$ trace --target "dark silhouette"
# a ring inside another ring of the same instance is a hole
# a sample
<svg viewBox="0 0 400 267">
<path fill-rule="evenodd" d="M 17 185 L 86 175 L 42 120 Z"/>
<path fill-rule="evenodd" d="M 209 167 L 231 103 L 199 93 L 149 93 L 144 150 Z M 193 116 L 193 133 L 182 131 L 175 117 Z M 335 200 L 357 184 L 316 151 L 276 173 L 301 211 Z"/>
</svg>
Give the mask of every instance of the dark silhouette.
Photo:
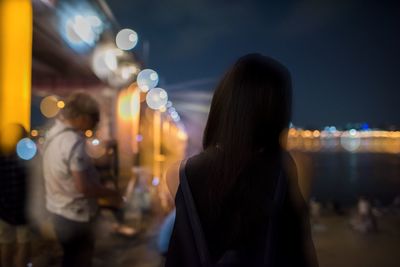
<svg viewBox="0 0 400 267">
<path fill-rule="evenodd" d="M 0 148 L 0 266 L 4 267 L 15 266 L 20 267 L 25 266 L 29 263 L 30 257 L 30 230 L 28 214 L 27 210 L 29 194 L 29 167 L 28 163 L 20 158 L 17 153 L 17 145 L 18 141 L 28 136 L 26 129 L 20 124 L 13 123 L 5 127 L 0 134 L 0 138 L 8 139 L 8 145 Z M 12 132 L 12 136 L 3 132 Z"/>
<path fill-rule="evenodd" d="M 318 266 L 311 237 L 306 205 L 299 190 L 295 165 L 289 154 L 282 149 L 286 141 L 286 130 L 289 126 L 291 115 L 292 90 L 290 74 L 284 66 L 275 60 L 258 54 L 251 54 L 240 58 L 225 75 L 217 87 L 213 97 L 210 113 L 204 134 L 203 152 L 185 161 L 181 166 L 179 176 L 179 164 L 170 169 L 167 175 L 168 186 L 175 197 L 176 209 L 176 219 L 165 266 Z"/>
</svg>

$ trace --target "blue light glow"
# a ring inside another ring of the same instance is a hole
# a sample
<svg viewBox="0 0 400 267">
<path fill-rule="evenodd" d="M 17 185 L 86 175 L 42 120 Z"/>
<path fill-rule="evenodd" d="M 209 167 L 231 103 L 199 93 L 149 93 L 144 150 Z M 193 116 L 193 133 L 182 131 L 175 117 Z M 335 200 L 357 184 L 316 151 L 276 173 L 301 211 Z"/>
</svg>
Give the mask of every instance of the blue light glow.
<svg viewBox="0 0 400 267">
<path fill-rule="evenodd" d="M 99 15 L 94 12 L 89 5 L 81 3 L 79 6 L 72 6 L 63 2 L 57 12 L 60 19 L 60 26 L 59 31 L 62 37 L 69 46 L 77 52 L 81 53 L 85 53 L 93 48 L 104 30 L 105 26 Z"/>
<path fill-rule="evenodd" d="M 18 143 L 16 148 L 17 150 L 17 154 L 21 159 L 28 160 L 32 159 L 36 154 L 37 153 L 37 149 L 36 145 L 31 139 L 27 138 L 22 138 Z"/>
<path fill-rule="evenodd" d="M 362 130 L 370 130 L 370 128 L 368 124 L 369 123 L 363 123 L 361 127 Z"/>
</svg>

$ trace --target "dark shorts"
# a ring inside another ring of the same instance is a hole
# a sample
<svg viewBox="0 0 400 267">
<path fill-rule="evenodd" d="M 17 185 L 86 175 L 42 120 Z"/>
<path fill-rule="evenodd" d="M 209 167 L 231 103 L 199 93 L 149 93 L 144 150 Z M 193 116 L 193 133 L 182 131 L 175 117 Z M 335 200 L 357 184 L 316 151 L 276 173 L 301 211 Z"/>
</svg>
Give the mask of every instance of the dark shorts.
<svg viewBox="0 0 400 267">
<path fill-rule="evenodd" d="M 73 221 L 57 215 L 53 215 L 53 223 L 55 232 L 63 250 L 63 254 L 62 267 L 90 267 L 92 259 L 94 248 L 95 243 L 93 229 L 93 222 L 81 222 Z"/>
</svg>

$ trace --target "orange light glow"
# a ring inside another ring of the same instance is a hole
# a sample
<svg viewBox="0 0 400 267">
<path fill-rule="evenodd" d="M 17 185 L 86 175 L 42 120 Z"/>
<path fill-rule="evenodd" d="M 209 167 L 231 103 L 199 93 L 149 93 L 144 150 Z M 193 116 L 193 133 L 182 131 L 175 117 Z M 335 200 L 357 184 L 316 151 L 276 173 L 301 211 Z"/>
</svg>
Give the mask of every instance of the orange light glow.
<svg viewBox="0 0 400 267">
<path fill-rule="evenodd" d="M 313 133 L 313 137 L 317 138 L 320 137 L 320 131 L 316 130 L 314 130 Z"/>
<path fill-rule="evenodd" d="M 85 136 L 89 138 L 93 136 L 93 131 L 91 130 L 86 130 L 85 132 Z"/>
<path fill-rule="evenodd" d="M 124 92 L 123 92 L 119 95 L 118 102 L 118 115 L 122 120 L 126 120 L 128 121 L 133 119 L 134 118 L 139 114 L 140 102 L 139 98 L 140 98 L 139 92 L 136 90 L 128 90 Z"/>
<path fill-rule="evenodd" d="M 57 107 L 61 109 L 63 109 L 65 106 L 65 102 L 61 100 L 57 102 Z"/>
<path fill-rule="evenodd" d="M 310 130 L 306 130 L 301 132 L 301 136 L 304 138 L 311 138 L 312 136 L 312 132 Z"/>
<path fill-rule="evenodd" d="M 32 138 L 33 137 L 37 137 L 38 135 L 38 131 L 36 130 L 32 130 L 31 133 Z"/>
<path fill-rule="evenodd" d="M 0 43 L 0 128 L 2 129 L 11 123 L 17 123 L 23 125 L 28 131 L 30 127 L 31 78 L 32 44 L 32 11 L 31 0 L 0 0 L 0 30 L 1 34 Z"/>
<path fill-rule="evenodd" d="M 54 96 L 48 96 L 44 98 L 43 98 L 40 104 L 40 109 L 43 115 L 48 118 L 52 118 L 56 116 L 58 113 L 60 109 L 58 105 L 58 101 L 56 97 Z"/>
</svg>

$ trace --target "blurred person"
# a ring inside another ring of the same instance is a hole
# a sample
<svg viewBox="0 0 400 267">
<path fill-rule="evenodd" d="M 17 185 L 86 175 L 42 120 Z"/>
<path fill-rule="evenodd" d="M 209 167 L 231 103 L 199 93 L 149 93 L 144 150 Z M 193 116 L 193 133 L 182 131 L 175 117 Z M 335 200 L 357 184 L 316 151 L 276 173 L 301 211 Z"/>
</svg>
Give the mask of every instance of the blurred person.
<svg viewBox="0 0 400 267">
<path fill-rule="evenodd" d="M 375 215 L 373 213 L 370 201 L 365 197 L 361 196 L 358 201 L 356 215 L 352 218 L 351 223 L 352 226 L 354 230 L 364 233 L 372 232 L 373 231 L 377 231 L 377 223 Z"/>
<path fill-rule="evenodd" d="M 392 203 L 393 207 L 394 207 L 398 209 L 400 209 L 400 195 L 396 195 L 393 201 L 393 205 Z"/>
<path fill-rule="evenodd" d="M 314 224 L 318 224 L 320 223 L 321 213 L 321 204 L 314 198 L 313 197 L 310 201 L 309 206 L 310 204 L 310 213 L 311 219 Z"/>
<path fill-rule="evenodd" d="M 391 206 L 392 206 L 392 210 L 393 210 L 395 214 L 400 214 L 400 195 L 396 195 Z"/>
<path fill-rule="evenodd" d="M 0 134 L 0 139 L 7 139 L 7 143 L 0 151 L 0 260 L 0 266 L 5 267 L 10 267 L 15 266 L 20 267 L 24 267 L 28 265 L 30 260 L 30 233 L 27 216 L 28 182 L 27 176 L 29 172 L 27 162 L 19 158 L 16 152 L 16 146 L 18 141 L 23 138 L 27 137 L 27 133 L 24 127 L 19 124 L 12 124 L 7 126 Z"/>
<path fill-rule="evenodd" d="M 312 227 L 315 231 L 322 231 L 326 230 L 326 226 L 322 224 L 321 219 L 321 203 L 316 200 L 318 199 L 312 197 L 309 203 L 310 209 L 310 215 L 311 219 Z"/>
<path fill-rule="evenodd" d="M 278 266 L 318 266 L 314 246 L 312 241 L 307 206 L 300 192 L 295 163 L 289 154 L 284 151 L 291 114 L 291 105 L 292 91 L 290 73 L 282 64 L 271 58 L 257 54 L 252 54 L 241 57 L 224 76 L 217 87 L 212 100 L 211 107 L 204 135 L 202 152 L 170 168 L 167 174 L 167 183 L 176 205 L 176 219 L 166 258 L 166 266 Z"/>
<path fill-rule="evenodd" d="M 332 210 L 334 213 L 335 214 L 341 216 L 345 214 L 345 212 L 342 207 L 341 203 L 337 200 L 332 200 Z"/>
<path fill-rule="evenodd" d="M 387 210 L 379 198 L 374 198 L 372 204 L 372 209 L 371 207 L 372 213 L 375 217 L 379 217 L 383 215 Z"/>
<path fill-rule="evenodd" d="M 169 244 L 173 229 L 176 215 L 176 211 L 174 208 L 165 218 L 161 226 L 158 237 L 157 241 L 158 249 L 163 256 L 166 256 L 168 250 Z"/>
<path fill-rule="evenodd" d="M 65 106 L 61 111 L 60 116 L 47 134 L 43 150 L 43 172 L 45 181 L 46 197 L 46 208 L 52 214 L 54 229 L 63 251 L 62 267 L 90 267 L 94 248 L 93 222 L 97 209 L 96 199 L 102 197 L 110 197 L 116 204 L 121 203 L 122 199 L 118 191 L 104 186 L 100 183 L 98 175 L 91 160 L 85 150 L 85 140 L 82 133 L 88 130 L 93 130 L 98 123 L 100 114 L 97 102 L 87 94 L 81 93 L 75 93 L 66 99 Z"/>
<path fill-rule="evenodd" d="M 105 186 L 112 189 L 117 189 L 118 187 L 119 168 L 118 167 L 118 157 L 117 144 L 116 140 L 102 141 L 105 151 L 98 159 L 94 159 L 94 164 L 99 174 L 100 182 Z M 114 203 L 110 203 L 109 198 L 99 198 L 98 201 L 99 208 L 102 209 L 110 210 L 114 217 L 115 218 L 115 222 L 112 226 L 114 233 L 127 237 L 133 237 L 137 232 L 137 230 L 129 226 L 124 223 L 125 219 L 125 207 L 121 206 L 115 206 Z"/>
</svg>

